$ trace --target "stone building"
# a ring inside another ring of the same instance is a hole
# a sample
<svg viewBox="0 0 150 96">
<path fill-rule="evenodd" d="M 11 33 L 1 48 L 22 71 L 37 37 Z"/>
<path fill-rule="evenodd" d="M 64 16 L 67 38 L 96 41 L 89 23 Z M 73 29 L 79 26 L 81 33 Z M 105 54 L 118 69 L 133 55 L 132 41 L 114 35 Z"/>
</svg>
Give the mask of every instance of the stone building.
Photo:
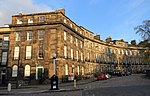
<svg viewBox="0 0 150 96">
<path fill-rule="evenodd" d="M 5 84 L 6 83 L 7 75 L 8 77 L 7 72 L 8 61 L 9 51 L 9 40 L 10 28 L 6 27 L 2 27 L 4 28 L 0 28 L 0 84 Z"/>
<path fill-rule="evenodd" d="M 11 80 L 17 78 L 24 78 L 29 77 L 37 80 L 43 77 L 43 76 L 50 77 L 53 75 L 53 59 L 52 55 L 56 53 L 56 74 L 60 78 L 65 75 L 82 75 L 91 74 L 96 72 L 121 71 L 130 71 L 145 70 L 150 68 L 149 61 L 142 62 L 142 56 L 139 50 L 150 50 L 147 48 L 145 48 L 134 45 L 129 44 L 123 40 L 114 40 L 110 37 L 103 41 L 100 39 L 100 35 L 96 35 L 92 32 L 81 26 L 79 26 L 66 16 L 65 15 L 65 9 L 60 9 L 53 12 L 42 13 L 26 14 L 21 13 L 17 15 L 12 16 L 12 24 L 10 24 L 8 28 L 4 28 L 0 28 L 0 33 L 1 31 L 0 38 L 1 66 L 0 68 L 1 74 L 6 73 L 7 75 L 7 79 Z M 9 41 L 9 48 L 5 50 L 8 52 L 6 56 L 3 52 L 3 46 L 5 46 L 5 41 Z M 6 58 L 7 62 L 3 69 L 3 61 L 4 57 L 9 57 Z M 7 70 L 5 71 L 2 70 L 7 68 Z M 4 31 L 3 29 L 8 29 Z M 1 77 L 2 79 L 2 74 Z"/>
</svg>

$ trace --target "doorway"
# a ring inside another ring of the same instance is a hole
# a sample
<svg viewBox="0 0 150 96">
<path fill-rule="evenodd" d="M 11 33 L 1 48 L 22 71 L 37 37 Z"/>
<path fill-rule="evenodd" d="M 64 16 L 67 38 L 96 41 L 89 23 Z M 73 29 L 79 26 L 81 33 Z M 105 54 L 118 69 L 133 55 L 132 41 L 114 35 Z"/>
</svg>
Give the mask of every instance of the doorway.
<svg viewBox="0 0 150 96">
<path fill-rule="evenodd" d="M 42 78 L 43 70 L 43 68 L 38 68 L 38 79 Z"/>
<path fill-rule="evenodd" d="M 6 77 L 4 73 L 2 75 L 2 84 L 6 84 Z"/>
</svg>

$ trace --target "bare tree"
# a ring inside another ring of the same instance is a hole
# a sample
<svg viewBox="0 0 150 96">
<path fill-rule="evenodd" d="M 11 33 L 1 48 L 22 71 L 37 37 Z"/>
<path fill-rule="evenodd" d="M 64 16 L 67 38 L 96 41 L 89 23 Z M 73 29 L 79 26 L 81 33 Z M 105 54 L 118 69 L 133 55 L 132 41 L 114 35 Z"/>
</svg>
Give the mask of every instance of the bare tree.
<svg viewBox="0 0 150 96">
<path fill-rule="evenodd" d="M 150 20 L 146 20 L 142 22 L 144 23 L 142 25 L 138 25 L 138 26 L 133 29 L 135 29 L 137 34 L 140 34 L 143 39 L 146 40 L 150 41 Z"/>
</svg>

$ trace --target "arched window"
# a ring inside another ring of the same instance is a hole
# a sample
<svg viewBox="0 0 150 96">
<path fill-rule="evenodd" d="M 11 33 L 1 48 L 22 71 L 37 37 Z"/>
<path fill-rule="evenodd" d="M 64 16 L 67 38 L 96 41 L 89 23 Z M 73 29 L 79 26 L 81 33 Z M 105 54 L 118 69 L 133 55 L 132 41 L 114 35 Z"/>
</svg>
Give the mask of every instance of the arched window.
<svg viewBox="0 0 150 96">
<path fill-rule="evenodd" d="M 65 68 L 65 75 L 68 75 L 68 65 L 66 63 Z"/>
<path fill-rule="evenodd" d="M 19 66 L 15 65 L 12 67 L 12 77 L 17 77 L 18 67 Z"/>
<path fill-rule="evenodd" d="M 26 65 L 25 68 L 24 76 L 27 77 L 25 76 L 30 76 L 30 65 Z"/>
</svg>

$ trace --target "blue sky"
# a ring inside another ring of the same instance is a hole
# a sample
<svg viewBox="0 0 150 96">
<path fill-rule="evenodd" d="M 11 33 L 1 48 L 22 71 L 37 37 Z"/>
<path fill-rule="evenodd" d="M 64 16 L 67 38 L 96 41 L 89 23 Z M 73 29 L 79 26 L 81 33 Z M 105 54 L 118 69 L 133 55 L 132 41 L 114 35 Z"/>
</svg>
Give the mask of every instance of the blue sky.
<svg viewBox="0 0 150 96">
<path fill-rule="evenodd" d="M 66 15 L 77 24 L 82 26 L 93 32 L 101 35 L 101 39 L 104 40 L 108 37 L 110 36 L 114 39 L 112 40 L 119 39 L 123 39 L 128 42 L 129 42 L 134 39 L 138 42 L 143 39 L 137 34 L 135 34 L 134 26 L 135 27 L 141 24 L 143 20 L 147 20 L 150 19 L 150 0 L 25 0 L 26 2 L 21 1 L 17 0 L 15 1 L 19 2 L 17 8 L 15 4 L 11 2 L 13 0 L 3 0 L 5 1 L 0 1 L 0 5 L 2 3 L 6 3 L 6 6 L 10 1 L 10 5 L 15 8 L 10 15 L 16 14 L 20 11 L 24 13 L 37 12 L 37 11 L 42 12 L 48 11 L 55 10 L 59 8 L 65 8 L 66 12 Z M 5 13 L 2 9 L 2 7 L 0 7 L 0 16 Z M 9 22 L 4 22 L 4 24 L 8 23 L 11 21 L 9 20 L 4 20 Z"/>
</svg>

